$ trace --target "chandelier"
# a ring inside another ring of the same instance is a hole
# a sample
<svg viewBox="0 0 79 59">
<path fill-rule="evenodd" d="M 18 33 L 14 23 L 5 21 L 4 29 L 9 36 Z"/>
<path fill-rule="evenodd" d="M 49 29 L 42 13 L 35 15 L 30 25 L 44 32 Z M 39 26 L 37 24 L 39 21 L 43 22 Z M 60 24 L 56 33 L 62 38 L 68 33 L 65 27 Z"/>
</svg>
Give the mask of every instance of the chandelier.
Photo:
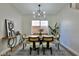
<svg viewBox="0 0 79 59">
<path fill-rule="evenodd" d="M 34 18 L 45 18 L 46 17 L 45 13 L 47 12 L 41 10 L 40 7 L 42 6 L 39 4 L 38 6 L 38 10 L 33 12 Z"/>
</svg>

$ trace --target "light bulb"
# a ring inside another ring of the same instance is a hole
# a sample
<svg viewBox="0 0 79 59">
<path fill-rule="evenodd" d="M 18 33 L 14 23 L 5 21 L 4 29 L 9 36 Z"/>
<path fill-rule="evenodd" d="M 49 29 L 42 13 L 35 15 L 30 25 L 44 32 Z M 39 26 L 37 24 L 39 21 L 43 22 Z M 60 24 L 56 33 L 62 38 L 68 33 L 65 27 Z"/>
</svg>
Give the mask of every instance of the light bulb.
<svg viewBox="0 0 79 59">
<path fill-rule="evenodd" d="M 47 15 L 44 15 L 44 19 L 46 16 Z"/>
<path fill-rule="evenodd" d="M 44 14 L 47 12 L 43 11 L 43 15 Z"/>
<path fill-rule="evenodd" d="M 32 13 L 35 14 L 35 12 Z"/>
<path fill-rule="evenodd" d="M 38 16 L 40 16 L 40 13 L 38 13 Z"/>
</svg>

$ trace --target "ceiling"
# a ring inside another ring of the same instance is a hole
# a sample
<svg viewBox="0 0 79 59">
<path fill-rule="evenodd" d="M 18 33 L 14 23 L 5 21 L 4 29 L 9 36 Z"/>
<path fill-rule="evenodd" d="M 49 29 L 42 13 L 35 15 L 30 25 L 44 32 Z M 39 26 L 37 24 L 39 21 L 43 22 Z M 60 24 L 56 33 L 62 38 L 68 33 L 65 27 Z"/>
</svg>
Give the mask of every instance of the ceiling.
<svg viewBox="0 0 79 59">
<path fill-rule="evenodd" d="M 55 15 L 56 14 L 64 8 L 67 4 L 68 3 L 12 3 L 11 5 L 18 10 L 18 11 L 24 15 L 32 15 L 34 13 L 32 12 L 38 10 L 38 4 L 41 4 L 41 10 L 46 12 L 46 14 L 50 14 Z"/>
</svg>

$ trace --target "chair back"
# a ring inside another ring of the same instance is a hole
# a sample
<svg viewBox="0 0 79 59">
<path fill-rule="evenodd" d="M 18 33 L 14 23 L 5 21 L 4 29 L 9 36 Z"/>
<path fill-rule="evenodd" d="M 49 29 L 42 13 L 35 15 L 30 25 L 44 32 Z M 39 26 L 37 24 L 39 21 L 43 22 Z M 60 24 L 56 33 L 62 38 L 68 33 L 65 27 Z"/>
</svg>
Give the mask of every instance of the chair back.
<svg viewBox="0 0 79 59">
<path fill-rule="evenodd" d="M 31 46 L 34 48 L 38 47 L 36 45 L 36 43 L 40 42 L 39 41 L 39 37 L 37 36 L 31 36 L 27 39 L 29 39 L 29 42 L 31 42 Z"/>
<path fill-rule="evenodd" d="M 32 42 L 38 42 L 39 41 L 39 37 L 29 37 L 29 41 Z"/>
<path fill-rule="evenodd" d="M 52 43 L 53 40 L 54 42 L 54 37 L 50 35 L 45 35 L 44 37 L 43 35 L 42 41 L 43 39 L 42 44 L 47 48 L 49 48 L 51 43 Z"/>
<path fill-rule="evenodd" d="M 42 40 L 45 41 L 52 42 L 54 39 L 54 37 L 49 35 L 44 35 L 46 36 L 43 36 Z"/>
</svg>

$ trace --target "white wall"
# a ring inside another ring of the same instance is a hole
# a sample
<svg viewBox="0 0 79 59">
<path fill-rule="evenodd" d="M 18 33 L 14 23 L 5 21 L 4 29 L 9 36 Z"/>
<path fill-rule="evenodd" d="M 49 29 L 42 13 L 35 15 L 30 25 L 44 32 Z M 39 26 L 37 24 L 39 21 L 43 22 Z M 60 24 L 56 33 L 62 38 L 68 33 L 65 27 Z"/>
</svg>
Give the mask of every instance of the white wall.
<svg viewBox="0 0 79 59">
<path fill-rule="evenodd" d="M 23 33 L 27 34 L 25 35 L 31 34 L 31 23 L 33 19 L 33 15 L 24 15 L 22 18 L 22 22 L 23 26 L 22 27 Z M 57 17 L 56 16 L 48 15 L 47 14 L 46 21 L 47 19 L 49 24 L 51 27 L 55 27 L 54 26 L 57 21 Z"/>
<path fill-rule="evenodd" d="M 61 39 L 60 37 L 61 42 L 64 46 L 68 48 L 76 54 L 79 55 L 79 10 L 74 9 L 70 8 L 65 8 L 65 9 L 61 11 L 58 15 L 58 19 L 61 25 L 60 27 L 61 29 L 60 33 L 61 31 Z"/>
<path fill-rule="evenodd" d="M 21 32 L 21 15 L 13 8 L 8 4 L 0 4 L 0 28 L 1 26 L 0 31 L 0 35 L 4 35 L 5 34 L 4 31 L 4 27 L 5 19 L 13 20 L 15 25 L 15 30 L 20 30 Z"/>
<path fill-rule="evenodd" d="M 14 22 L 15 27 L 15 31 L 19 30 L 20 32 L 22 28 L 20 27 L 22 26 L 21 23 L 21 15 L 15 10 L 17 9 L 14 9 L 11 5 L 4 3 L 5 4 L 1 3 L 3 4 L 0 3 L 0 36 L 4 36 L 5 34 L 5 19 L 13 20 Z M 6 40 L 4 41 L 0 39 L 0 51 L 7 48 L 7 44 Z"/>
</svg>

